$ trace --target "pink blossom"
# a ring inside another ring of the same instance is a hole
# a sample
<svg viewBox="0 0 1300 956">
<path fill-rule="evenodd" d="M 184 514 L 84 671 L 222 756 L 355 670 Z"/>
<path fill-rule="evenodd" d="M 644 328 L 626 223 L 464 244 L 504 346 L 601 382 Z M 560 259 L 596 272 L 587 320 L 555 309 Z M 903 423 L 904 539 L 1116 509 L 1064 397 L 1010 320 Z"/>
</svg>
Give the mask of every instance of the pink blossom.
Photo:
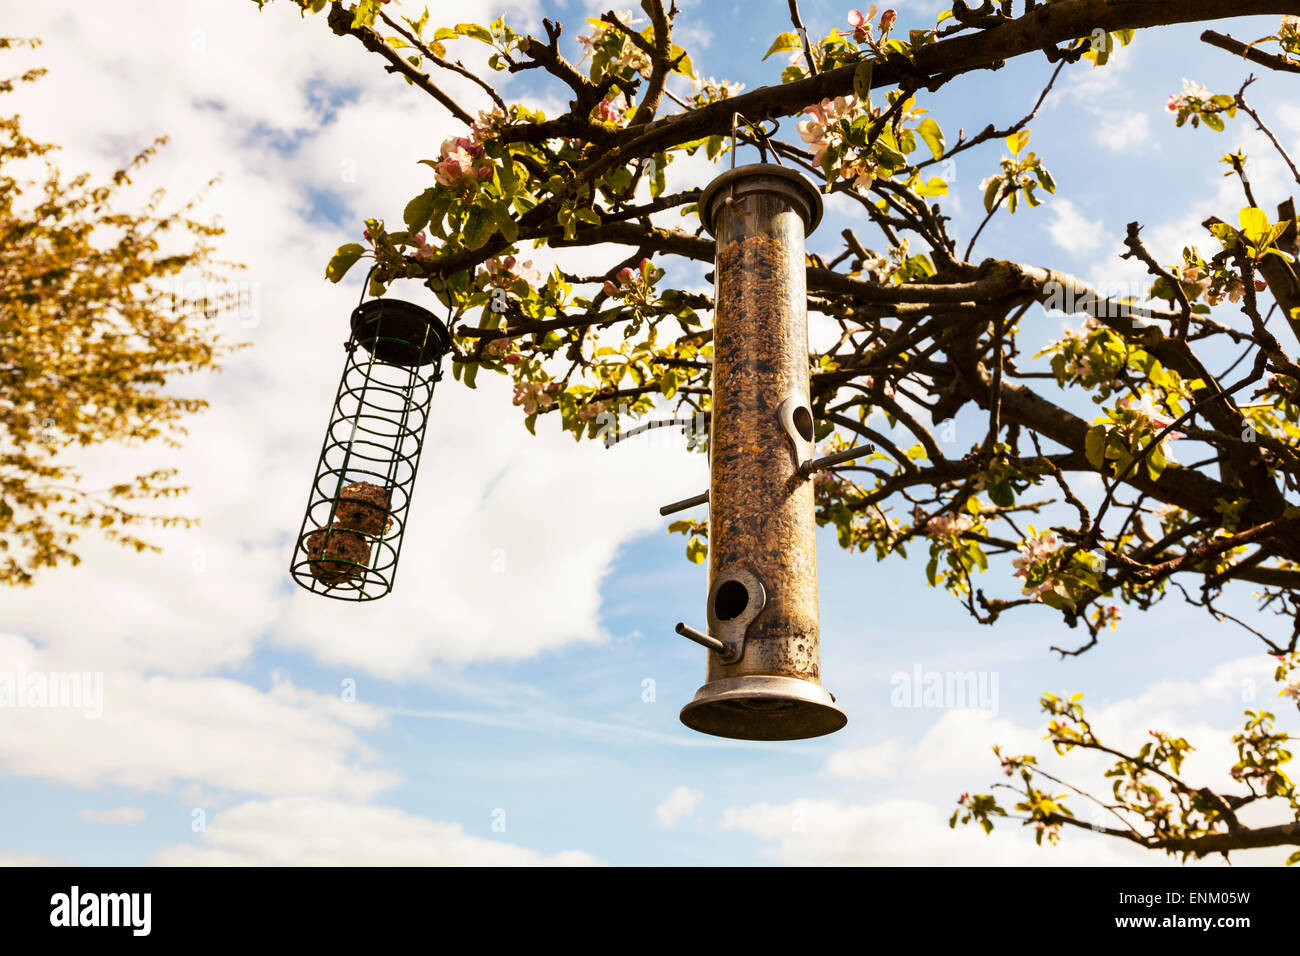
<svg viewBox="0 0 1300 956">
<path fill-rule="evenodd" d="M 880 16 L 880 26 L 882 33 L 888 33 L 892 28 L 896 21 L 897 17 L 896 11 L 892 9 L 888 9 Z"/>
<path fill-rule="evenodd" d="M 1049 573 L 1039 585 L 1029 585 L 1029 580 L 1035 573 L 1039 565 L 1048 560 L 1064 545 L 1050 529 L 1039 534 L 1030 526 L 1031 536 L 1020 543 L 1017 547 L 1022 556 L 1013 560 L 1013 576 L 1026 580 L 1026 586 L 1022 590 L 1022 594 L 1035 600 L 1041 600 L 1041 595 L 1052 588 L 1055 583 Z"/>
<path fill-rule="evenodd" d="M 870 33 L 870 22 L 875 16 L 877 9 L 875 5 L 869 5 L 866 14 L 857 9 L 850 10 L 846 19 L 853 30 L 853 37 L 858 43 L 866 40 Z"/>
<path fill-rule="evenodd" d="M 1168 100 L 1166 106 L 1166 111 L 1175 114 L 1200 106 L 1210 100 L 1212 95 L 1207 88 L 1183 78 L 1183 93 L 1171 95 Z"/>
<path fill-rule="evenodd" d="M 485 151 L 482 145 L 471 139 L 463 137 L 453 137 L 444 141 L 440 150 L 440 158 L 435 167 L 435 176 L 438 183 L 445 186 L 456 186 L 490 179 L 492 174 L 492 165 L 477 165 L 474 161 L 484 156 Z"/>
<path fill-rule="evenodd" d="M 471 137 L 474 143 L 481 145 L 487 141 L 506 118 L 505 114 L 498 106 L 490 111 L 480 111 L 478 121 L 471 125 Z"/>
<path fill-rule="evenodd" d="M 494 258 L 488 259 L 484 266 L 489 276 L 489 285 L 503 289 L 516 280 L 522 280 L 532 289 L 537 289 L 542 283 L 542 276 L 540 271 L 534 267 L 532 261 L 519 263 L 514 256 L 507 256 L 502 259 Z"/>
<path fill-rule="evenodd" d="M 600 121 L 604 123 L 616 125 L 621 125 L 625 119 L 625 110 L 617 106 L 613 100 L 607 98 L 602 100 L 597 107 L 597 114 Z"/>
<path fill-rule="evenodd" d="M 522 407 L 526 414 L 531 415 L 554 404 L 554 398 L 551 392 L 552 386 L 545 383 L 533 382 L 522 382 L 514 385 L 513 404 Z"/>
<path fill-rule="evenodd" d="M 1147 394 L 1137 400 L 1127 396 L 1118 400 L 1117 409 L 1126 414 L 1130 419 L 1129 433 L 1140 429 L 1158 432 L 1169 426 L 1175 420 L 1157 404 L 1151 395 Z M 1165 437 L 1175 440 L 1183 437 L 1182 433 L 1174 432 Z"/>
<path fill-rule="evenodd" d="M 947 537 L 957 537 L 970 530 L 974 524 L 973 519 L 967 514 L 942 514 L 932 518 L 927 522 L 926 529 L 929 534 Z"/>
</svg>

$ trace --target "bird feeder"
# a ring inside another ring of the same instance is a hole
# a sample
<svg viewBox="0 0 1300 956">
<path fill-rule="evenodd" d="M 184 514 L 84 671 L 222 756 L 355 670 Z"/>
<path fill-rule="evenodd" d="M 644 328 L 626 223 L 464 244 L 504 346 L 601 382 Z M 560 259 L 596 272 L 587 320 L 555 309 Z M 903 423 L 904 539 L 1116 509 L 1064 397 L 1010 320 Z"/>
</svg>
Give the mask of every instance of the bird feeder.
<svg viewBox="0 0 1300 956">
<path fill-rule="evenodd" d="M 380 298 L 361 303 L 352 313 L 346 360 L 291 564 L 291 575 L 304 589 L 340 600 L 366 601 L 382 597 L 392 589 L 435 384 L 441 377 L 441 360 L 451 344 L 446 326 L 426 309 L 404 301 Z"/>
<path fill-rule="evenodd" d="M 820 193 L 800 174 L 782 166 L 762 163 L 735 168 L 715 178 L 703 192 L 699 206 L 703 224 L 715 238 L 715 310 L 709 493 L 660 509 L 664 514 L 707 500 L 710 508 L 707 634 L 679 623 L 678 632 L 709 648 L 707 679 L 679 716 L 690 729 L 729 738 L 779 740 L 815 737 L 839 730 L 848 719 L 820 682 L 813 472 L 831 459 L 815 460 L 808 357 L 805 239 L 822 217 Z"/>
</svg>

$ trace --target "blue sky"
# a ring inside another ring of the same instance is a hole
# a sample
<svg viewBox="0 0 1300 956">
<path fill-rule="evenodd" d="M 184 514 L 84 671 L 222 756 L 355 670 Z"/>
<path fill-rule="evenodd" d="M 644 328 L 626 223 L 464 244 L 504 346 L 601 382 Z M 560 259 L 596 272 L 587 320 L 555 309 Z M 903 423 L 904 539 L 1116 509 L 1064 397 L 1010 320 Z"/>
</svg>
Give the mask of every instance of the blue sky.
<svg viewBox="0 0 1300 956">
<path fill-rule="evenodd" d="M 229 228 L 230 257 L 249 263 L 262 312 L 228 331 L 254 343 L 218 376 L 194 385 L 213 402 L 181 454 L 203 529 L 166 538 L 163 558 L 135 558 L 89 542 L 82 567 L 51 573 L 0 610 L 0 667 L 104 670 L 107 689 L 101 725 L 50 712 L 0 715 L 0 860 L 97 864 L 252 862 L 603 862 L 617 864 L 931 863 L 1159 863 L 1078 833 L 1041 852 L 1014 824 L 985 837 L 945 826 L 956 795 L 994 782 L 993 742 L 1028 750 L 1039 744 L 1038 694 L 1081 690 L 1119 738 L 1138 741 L 1151 725 L 1184 732 L 1203 748 L 1205 779 L 1223 783 L 1227 739 L 1245 702 L 1271 700 L 1267 661 L 1251 637 L 1172 600 L 1145 616 L 1132 613 L 1088 655 L 1061 661 L 1048 646 L 1076 639 L 1048 609 L 1024 611 L 992 629 L 975 624 L 953 599 L 924 585 L 923 562 L 845 555 L 829 533 L 819 537 L 823 680 L 850 716 L 846 730 L 819 740 L 770 745 L 717 740 L 686 731 L 676 714 L 704 679 L 704 651 L 672 634 L 678 619 L 701 624 L 706 581 L 655 509 L 704 487 L 702 460 L 653 443 L 606 452 L 548 433 L 529 439 L 501 381 L 468 393 L 449 378 L 440 388 L 396 591 L 360 610 L 296 593 L 283 571 L 342 354 L 337 349 L 357 287 L 331 288 L 320 277 L 332 247 L 355 238 L 366 215 L 396 220 L 450 124 L 369 58 L 289 10 L 224 0 L 224 14 L 185 2 L 163 22 L 145 2 L 112 3 L 125 48 L 110 56 L 94 42 L 107 14 L 57 2 L 18 12 L 15 33 L 44 36 L 45 82 L 14 97 L 33 134 L 63 143 L 67 167 L 107 170 L 158 131 L 174 135 L 153 173 L 178 197 L 221 171 L 208 205 Z M 1243 203 L 1225 187 L 1216 159 L 1233 147 L 1264 154 L 1240 121 L 1225 134 L 1175 129 L 1163 103 L 1186 76 L 1217 91 L 1235 91 L 1248 71 L 1197 41 L 1200 26 L 1143 34 L 1105 70 L 1073 65 L 1030 128 L 1060 195 L 989 226 L 975 253 L 1061 269 L 1109 287 L 1139 277 L 1116 257 L 1127 221 L 1141 220 L 1159 256 L 1169 262 L 1211 212 L 1230 219 Z M 681 5 L 682 36 L 700 73 L 757 87 L 778 75 L 786 57 L 758 60 L 787 22 L 784 2 Z M 1052 70 L 1039 56 L 975 75 L 926 100 L 949 137 L 1020 119 Z M 996 675 L 997 713 L 891 706 L 892 677 L 916 669 Z M 946 207 L 956 236 L 968 237 L 982 215 L 979 186 L 1004 152 L 994 143 L 959 157 Z M 1283 78 L 1263 76 L 1252 98 L 1290 146 L 1300 133 Z M 580 3 L 529 5 L 521 22 L 561 19 L 572 43 Z M 813 35 L 843 25 L 847 7 L 805 1 L 803 15 Z M 1267 208 L 1288 195 L 1276 163 L 1264 160 L 1253 181 Z M 1025 325 L 1025 343 L 1037 346 L 1059 335 L 1064 317 L 1036 312 Z M 88 457 L 90 476 L 164 454 L 143 450 Z M 831 251 L 848 212 L 833 203 L 810 248 Z M 900 28 L 930 25 L 936 4 L 901 3 Z M 556 93 L 512 80 L 506 95 L 544 101 Z M 1248 19 L 1225 28 L 1250 40 L 1276 24 Z M 1070 762 L 1072 782 L 1098 784 L 1097 764 Z M 702 184 L 712 171 L 682 162 L 674 174 Z M 76 90 L 90 99 L 84 112 L 60 108 Z M 957 443 L 972 441 L 979 423 L 958 422 Z M 995 565 L 986 576 L 1007 591 L 1009 569 Z M 356 681 L 357 704 L 339 701 L 344 681 Z M 472 0 L 479 20 L 497 15 L 496 5 Z M 1226 605 L 1250 615 L 1248 597 Z"/>
</svg>

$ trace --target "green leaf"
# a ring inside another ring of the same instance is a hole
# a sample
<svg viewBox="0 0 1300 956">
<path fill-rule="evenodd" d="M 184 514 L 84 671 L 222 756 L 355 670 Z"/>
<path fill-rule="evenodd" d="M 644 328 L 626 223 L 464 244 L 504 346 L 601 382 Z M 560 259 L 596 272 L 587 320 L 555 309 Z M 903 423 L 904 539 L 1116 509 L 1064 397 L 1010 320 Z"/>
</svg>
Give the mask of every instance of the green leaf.
<svg viewBox="0 0 1300 956">
<path fill-rule="evenodd" d="M 1013 155 L 1018 155 L 1029 142 L 1031 135 L 1030 130 L 1024 129 L 1012 134 L 1006 138 L 1006 143 Z"/>
<path fill-rule="evenodd" d="M 945 140 L 939 124 L 932 118 L 926 118 L 917 128 L 917 132 L 928 146 L 935 160 L 941 159 L 945 150 Z"/>
<path fill-rule="evenodd" d="M 854 91 L 857 97 L 865 103 L 869 101 L 872 84 L 873 65 L 870 60 L 866 60 L 857 67 L 854 74 Z"/>
<path fill-rule="evenodd" d="M 1242 231 L 1250 243 L 1257 243 L 1268 233 L 1270 225 L 1268 215 L 1261 209 L 1254 207 L 1246 207 L 1239 213 L 1239 219 Z"/>
<path fill-rule="evenodd" d="M 350 243 L 339 247 L 327 266 L 326 277 L 331 282 L 338 283 L 364 253 L 364 247 L 356 243 Z"/>
<path fill-rule="evenodd" d="M 697 564 L 701 563 L 707 558 L 708 550 L 707 542 L 702 538 L 697 535 L 693 535 L 688 541 L 686 549 L 686 556 L 692 562 Z"/>
<path fill-rule="evenodd" d="M 993 177 L 990 181 L 985 193 L 984 200 L 984 205 L 986 212 L 991 213 L 995 207 L 1001 190 L 1003 185 L 1003 180 L 999 177 Z"/>
<path fill-rule="evenodd" d="M 798 33 L 793 32 L 780 33 L 763 58 L 765 60 L 775 53 L 779 52 L 795 50 L 800 48 L 802 44 Z"/>
<path fill-rule="evenodd" d="M 926 183 L 919 181 L 912 186 L 913 191 L 918 195 L 926 197 L 948 195 L 948 185 L 941 177 L 931 177 Z"/>
<path fill-rule="evenodd" d="M 1146 467 L 1151 480 L 1158 480 L 1161 474 L 1167 466 L 1167 462 L 1161 446 L 1155 446 L 1147 455 L 1145 461 Z"/>
<path fill-rule="evenodd" d="M 874 152 L 877 161 L 883 166 L 893 169 L 899 169 L 907 165 L 906 156 L 887 141 L 883 134 L 880 139 L 875 143 Z"/>
<path fill-rule="evenodd" d="M 403 217 L 405 223 L 411 233 L 419 232 L 427 225 L 432 214 L 435 201 L 435 192 L 434 188 L 428 188 L 408 202 L 404 210 Z"/>
<path fill-rule="evenodd" d="M 487 28 L 481 25 L 473 23 L 463 23 L 456 25 L 455 29 L 456 33 L 462 36 L 472 37 L 490 45 L 493 43 L 492 34 Z"/>
<path fill-rule="evenodd" d="M 355 28 L 359 26 L 369 27 L 373 25 L 380 5 L 379 0 L 361 0 L 355 9 L 354 16 L 351 26 Z"/>
<path fill-rule="evenodd" d="M 651 169 L 650 190 L 652 198 L 658 198 L 664 191 L 666 187 L 665 163 L 661 162 L 660 157 L 656 157 L 651 160 Z"/>
<path fill-rule="evenodd" d="M 495 222 L 489 211 L 482 204 L 470 207 L 462 229 L 462 238 L 467 248 L 476 248 L 483 245 L 495 230 Z"/>
<path fill-rule="evenodd" d="M 1101 469 L 1104 463 L 1108 432 L 1105 425 L 1097 425 L 1090 428 L 1086 434 L 1085 443 L 1085 454 L 1088 461 L 1094 468 Z"/>
</svg>

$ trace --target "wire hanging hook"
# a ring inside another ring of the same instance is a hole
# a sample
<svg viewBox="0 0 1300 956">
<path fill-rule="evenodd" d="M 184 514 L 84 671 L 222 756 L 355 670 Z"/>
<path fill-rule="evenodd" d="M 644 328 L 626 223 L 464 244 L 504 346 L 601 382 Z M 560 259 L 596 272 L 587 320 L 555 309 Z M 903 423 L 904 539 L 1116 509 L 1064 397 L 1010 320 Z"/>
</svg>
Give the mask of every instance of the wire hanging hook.
<svg viewBox="0 0 1300 956">
<path fill-rule="evenodd" d="M 731 134 L 731 168 L 736 169 L 736 160 L 738 121 L 743 120 L 753 135 L 754 145 L 759 149 L 761 162 L 766 163 L 769 150 L 778 165 L 784 165 L 778 151 L 770 139 L 779 129 L 779 123 L 774 119 L 770 117 L 756 124 L 745 117 L 739 111 L 733 111 Z M 772 123 L 772 129 L 769 131 L 764 128 L 763 123 Z"/>
</svg>

